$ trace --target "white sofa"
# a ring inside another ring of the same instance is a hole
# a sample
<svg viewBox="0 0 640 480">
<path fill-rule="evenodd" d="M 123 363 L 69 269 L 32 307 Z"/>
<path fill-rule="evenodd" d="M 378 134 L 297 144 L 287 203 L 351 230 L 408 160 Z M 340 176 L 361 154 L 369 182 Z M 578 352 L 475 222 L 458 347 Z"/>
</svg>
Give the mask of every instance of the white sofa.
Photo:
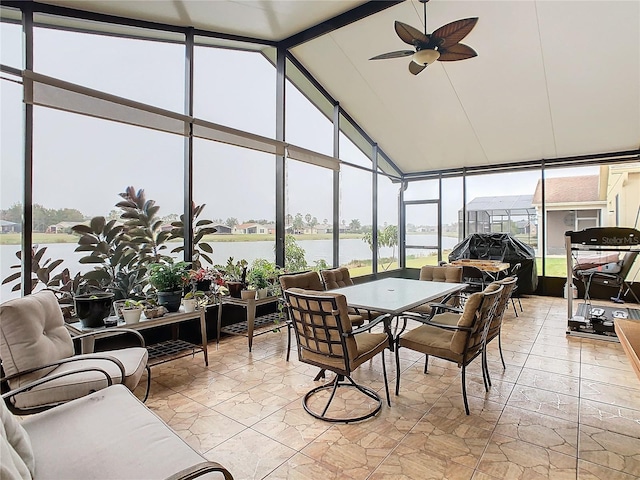
<svg viewBox="0 0 640 480">
<path fill-rule="evenodd" d="M 74 400 L 41 413 L 26 417 L 21 421 L 10 412 L 4 401 L 0 401 L 1 428 L 0 451 L 0 479 L 45 479 L 85 480 L 100 479 L 109 480 L 130 479 L 134 480 L 155 479 L 185 480 L 193 478 L 222 479 L 233 480 L 232 475 L 222 466 L 214 462 L 210 462 L 193 449 L 153 412 L 146 407 L 123 385 L 113 385 L 82 398 Z"/>
</svg>

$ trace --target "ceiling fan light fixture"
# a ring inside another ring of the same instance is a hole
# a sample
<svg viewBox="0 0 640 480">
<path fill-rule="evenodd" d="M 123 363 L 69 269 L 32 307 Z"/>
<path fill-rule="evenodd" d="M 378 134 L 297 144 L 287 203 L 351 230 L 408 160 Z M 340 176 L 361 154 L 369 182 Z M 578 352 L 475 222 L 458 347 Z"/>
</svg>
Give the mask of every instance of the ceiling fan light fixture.
<svg viewBox="0 0 640 480">
<path fill-rule="evenodd" d="M 412 57 L 412 61 L 419 65 L 423 65 L 421 66 L 432 64 L 439 59 L 440 55 L 439 51 L 431 49 L 424 49 L 416 52 Z"/>
</svg>

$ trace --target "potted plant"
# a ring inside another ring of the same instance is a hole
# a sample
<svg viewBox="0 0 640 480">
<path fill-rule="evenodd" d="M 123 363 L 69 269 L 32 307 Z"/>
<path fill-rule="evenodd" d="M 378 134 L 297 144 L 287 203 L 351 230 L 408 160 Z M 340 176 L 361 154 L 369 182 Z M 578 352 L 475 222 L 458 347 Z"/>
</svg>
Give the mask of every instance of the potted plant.
<svg viewBox="0 0 640 480">
<path fill-rule="evenodd" d="M 96 328 L 104 326 L 104 319 L 110 315 L 114 294 L 102 292 L 93 292 L 95 293 L 79 294 L 74 296 L 74 306 L 76 314 L 84 328 Z"/>
<path fill-rule="evenodd" d="M 149 280 L 150 284 L 156 289 L 157 303 L 165 308 L 170 312 L 177 312 L 179 309 L 183 292 L 183 288 L 188 282 L 188 275 L 189 267 L 188 263 L 181 261 L 182 262 L 156 263 L 148 265 Z"/>
<path fill-rule="evenodd" d="M 247 280 L 249 284 L 249 286 L 255 289 L 257 294 L 257 299 L 266 298 L 267 294 L 267 290 L 270 284 L 269 281 L 268 272 L 261 266 L 252 267 L 247 276 Z"/>
<path fill-rule="evenodd" d="M 192 312 L 202 306 L 206 305 L 208 299 L 204 291 L 192 291 L 187 293 L 184 297 L 183 302 L 185 308 L 185 312 Z"/>
<path fill-rule="evenodd" d="M 230 296 L 237 298 L 241 298 L 241 292 L 246 282 L 247 264 L 246 260 L 240 260 L 234 263 L 234 258 L 230 256 L 224 269 L 224 275 L 225 283 L 229 291 Z"/>
<path fill-rule="evenodd" d="M 122 308 L 122 313 L 124 320 L 126 324 L 133 324 L 139 322 L 143 309 L 143 303 L 132 299 L 126 299 Z"/>
</svg>

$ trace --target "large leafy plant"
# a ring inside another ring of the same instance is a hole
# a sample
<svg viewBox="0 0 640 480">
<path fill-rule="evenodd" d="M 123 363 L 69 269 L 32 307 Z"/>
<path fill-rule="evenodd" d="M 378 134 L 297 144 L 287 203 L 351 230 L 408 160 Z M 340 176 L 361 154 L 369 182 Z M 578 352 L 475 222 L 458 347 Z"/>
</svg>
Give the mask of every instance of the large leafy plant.
<svg viewBox="0 0 640 480">
<path fill-rule="evenodd" d="M 210 264 L 214 264 L 210 255 L 213 253 L 213 249 L 209 243 L 203 241 L 204 236 L 216 233 L 217 229 L 213 227 L 213 221 L 204 219 L 198 219 L 206 204 L 200 206 L 192 205 L 193 210 L 192 243 L 193 247 L 192 258 L 192 267 L 196 270 L 202 268 L 201 258 L 205 260 Z M 172 222 L 171 239 L 184 239 L 184 215 L 180 215 L 180 220 Z M 182 244 L 171 251 L 173 253 L 184 252 L 184 241 Z"/>
</svg>

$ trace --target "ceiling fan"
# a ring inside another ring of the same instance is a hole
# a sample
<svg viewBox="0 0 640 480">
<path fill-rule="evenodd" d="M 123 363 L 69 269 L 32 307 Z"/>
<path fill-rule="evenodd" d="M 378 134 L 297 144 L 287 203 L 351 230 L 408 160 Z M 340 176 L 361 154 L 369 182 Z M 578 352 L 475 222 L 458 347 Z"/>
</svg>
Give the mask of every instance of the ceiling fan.
<svg viewBox="0 0 640 480">
<path fill-rule="evenodd" d="M 375 56 L 368 60 L 378 60 L 412 56 L 412 60 L 409 65 L 409 72 L 416 76 L 429 65 L 437 60 L 442 61 L 457 61 L 478 56 L 474 49 L 466 45 L 459 43 L 476 25 L 478 18 L 470 18 L 454 21 L 439 28 L 431 34 L 426 33 L 427 26 L 426 17 L 426 3 L 430 0 L 419 0 L 424 5 L 424 33 L 413 27 L 399 21 L 395 21 L 395 31 L 402 41 L 413 46 L 416 50 L 403 50 L 390 52 Z"/>
</svg>

